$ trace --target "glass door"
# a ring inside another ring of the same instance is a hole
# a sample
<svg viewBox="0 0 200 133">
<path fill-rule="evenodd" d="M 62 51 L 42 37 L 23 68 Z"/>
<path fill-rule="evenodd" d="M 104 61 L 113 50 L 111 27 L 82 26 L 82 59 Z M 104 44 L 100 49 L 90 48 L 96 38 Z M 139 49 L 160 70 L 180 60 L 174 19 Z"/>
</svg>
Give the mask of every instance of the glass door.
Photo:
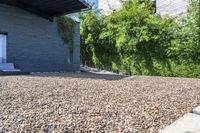
<svg viewBox="0 0 200 133">
<path fill-rule="evenodd" d="M 3 34 L 0 34 L 0 63 L 6 63 L 6 49 L 7 39 L 7 35 Z"/>
</svg>

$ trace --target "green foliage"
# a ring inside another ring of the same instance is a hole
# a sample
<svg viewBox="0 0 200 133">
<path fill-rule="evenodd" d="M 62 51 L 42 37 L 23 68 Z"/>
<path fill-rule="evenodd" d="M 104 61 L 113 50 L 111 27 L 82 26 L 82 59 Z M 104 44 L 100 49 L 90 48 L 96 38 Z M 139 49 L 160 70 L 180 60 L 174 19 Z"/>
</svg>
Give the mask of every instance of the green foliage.
<svg viewBox="0 0 200 133">
<path fill-rule="evenodd" d="M 57 21 L 58 27 L 58 31 L 61 37 L 65 44 L 68 44 L 70 47 L 71 52 L 73 48 L 73 43 L 74 31 L 74 27 L 75 23 L 72 19 L 67 16 L 62 16 L 58 18 Z"/>
<path fill-rule="evenodd" d="M 178 33 L 177 31 L 177 40 L 179 45 L 177 46 L 178 48 L 178 56 L 181 58 L 186 58 L 189 60 L 187 61 L 193 62 L 200 63 L 200 2 L 199 2 L 196 0 L 190 0 L 190 5 L 187 16 L 181 20 L 181 23 L 180 28 Z"/>
<path fill-rule="evenodd" d="M 154 8 L 151 2 L 148 0 L 143 1 L 137 0 L 131 1 L 125 1 L 122 9 L 108 16 L 96 15 L 98 13 L 90 12 L 82 15 L 81 32 L 81 49 L 82 63 L 88 65 L 123 73 L 126 74 L 149 75 L 170 76 L 193 77 L 200 77 L 200 65 L 199 26 L 199 10 L 193 10 L 198 8 L 197 3 L 195 5 L 192 1 L 188 16 L 190 19 L 186 18 L 178 22 L 171 18 L 165 18 L 157 17 L 154 12 Z"/>
</svg>

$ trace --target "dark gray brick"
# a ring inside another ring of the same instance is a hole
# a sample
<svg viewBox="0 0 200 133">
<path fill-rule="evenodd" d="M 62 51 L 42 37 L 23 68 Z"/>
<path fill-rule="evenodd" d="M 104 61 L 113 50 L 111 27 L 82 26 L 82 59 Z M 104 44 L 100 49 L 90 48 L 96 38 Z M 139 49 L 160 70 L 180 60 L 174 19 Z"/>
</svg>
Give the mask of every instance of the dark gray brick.
<svg viewBox="0 0 200 133">
<path fill-rule="evenodd" d="M 80 25 L 78 22 L 75 27 L 74 39 L 75 39 L 74 43 L 73 63 L 69 63 L 70 55 L 68 46 L 63 44 L 63 42 L 60 37 L 57 30 L 57 25 L 56 20 L 53 22 L 51 22 L 38 16 L 23 10 L 13 7 L 2 4 L 0 4 L 0 32 L 8 32 L 7 53 L 7 63 L 14 63 L 17 69 L 20 69 L 25 72 L 43 72 L 66 71 L 79 71 L 80 61 Z"/>
</svg>

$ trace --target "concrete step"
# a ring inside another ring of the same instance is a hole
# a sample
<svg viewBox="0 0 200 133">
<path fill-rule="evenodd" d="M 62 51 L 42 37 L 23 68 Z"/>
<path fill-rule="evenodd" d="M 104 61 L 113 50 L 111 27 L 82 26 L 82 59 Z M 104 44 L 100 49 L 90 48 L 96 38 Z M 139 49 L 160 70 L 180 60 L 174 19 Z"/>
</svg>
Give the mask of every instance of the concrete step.
<svg viewBox="0 0 200 133">
<path fill-rule="evenodd" d="M 0 71 L 6 72 L 15 71 L 13 72 L 17 71 L 21 71 L 19 69 L 15 69 L 14 64 L 12 63 L 0 63 Z"/>
<path fill-rule="evenodd" d="M 200 115 L 200 106 L 199 106 L 195 108 L 193 110 L 194 115 L 195 114 Z"/>
<path fill-rule="evenodd" d="M 160 133 L 200 133 L 200 115 L 195 114 L 191 113 L 187 113 L 189 114 L 186 114 L 181 118 L 176 121 L 164 129 L 159 132 Z"/>
</svg>

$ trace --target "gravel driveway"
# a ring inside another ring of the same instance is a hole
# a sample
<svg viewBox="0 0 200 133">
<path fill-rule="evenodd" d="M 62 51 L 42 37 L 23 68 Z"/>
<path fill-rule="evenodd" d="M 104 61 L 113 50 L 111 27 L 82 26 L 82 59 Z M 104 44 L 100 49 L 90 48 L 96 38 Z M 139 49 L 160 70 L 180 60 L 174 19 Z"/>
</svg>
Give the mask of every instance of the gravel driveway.
<svg viewBox="0 0 200 133">
<path fill-rule="evenodd" d="M 67 74 L 30 75 L 26 76 L 8 76 L 0 77 L 0 133 L 9 132 L 9 131 L 25 133 L 26 132 L 50 132 L 59 133 L 82 132 L 103 132 L 108 133 L 112 132 L 116 133 L 120 132 L 129 133 L 153 133 L 166 126 L 185 114 L 186 112 L 190 112 L 192 108 L 200 104 L 200 79 L 172 78 L 148 77 L 144 77 L 136 76 L 130 77 L 115 75 L 99 75 L 82 73 L 78 74 L 69 73 Z"/>
</svg>

